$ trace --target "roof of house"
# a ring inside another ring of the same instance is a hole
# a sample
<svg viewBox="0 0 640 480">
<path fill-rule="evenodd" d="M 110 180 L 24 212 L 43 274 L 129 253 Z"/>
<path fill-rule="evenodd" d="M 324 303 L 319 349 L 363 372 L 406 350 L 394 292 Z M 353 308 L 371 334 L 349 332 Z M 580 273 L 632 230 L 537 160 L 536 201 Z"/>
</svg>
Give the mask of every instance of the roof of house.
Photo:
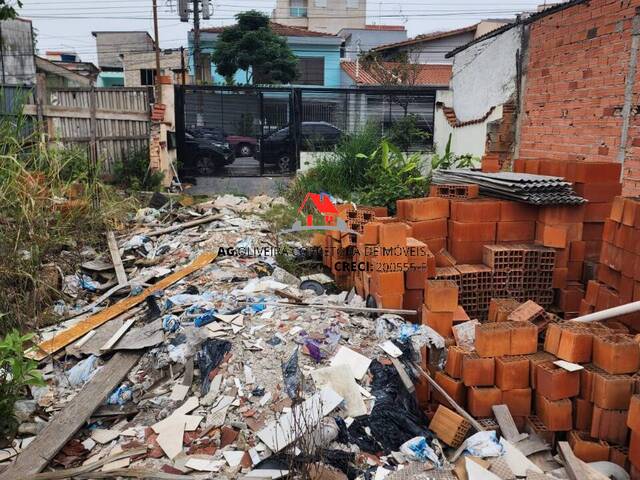
<svg viewBox="0 0 640 480">
<path fill-rule="evenodd" d="M 365 25 L 365 30 L 391 31 L 404 31 L 406 30 L 404 26 L 402 25 L 383 25 L 373 24 L 372 24 Z"/>
<path fill-rule="evenodd" d="M 419 86 L 448 86 L 451 77 L 452 69 L 452 65 L 434 64 L 416 64 L 416 77 L 414 85 Z M 380 85 L 381 82 L 375 77 L 375 73 L 364 68 L 361 63 L 358 68 L 357 62 L 344 61 L 340 64 L 342 70 L 358 85 Z M 383 65 L 387 65 L 391 68 L 396 63 L 392 62 L 384 62 Z"/>
<path fill-rule="evenodd" d="M 290 26 L 274 22 L 270 22 L 270 27 L 277 35 L 289 37 L 336 37 L 336 35 L 332 34 L 314 31 L 299 27 Z M 221 33 L 224 29 L 230 26 L 225 26 L 223 27 L 211 27 L 202 29 L 199 31 L 206 33 Z"/>
<path fill-rule="evenodd" d="M 66 78 L 71 81 L 75 82 L 80 85 L 91 85 L 91 79 L 76 72 L 68 68 L 61 64 L 52 62 L 45 58 L 36 55 L 35 58 L 37 69 L 45 72 L 51 74 Z"/>
<path fill-rule="evenodd" d="M 478 23 L 472 25 L 448 31 L 441 31 L 418 35 L 415 37 L 402 41 L 378 46 L 372 49 L 374 51 L 381 51 L 393 48 L 417 44 L 422 42 L 445 38 L 466 33 L 473 32 L 477 29 Z"/>
<path fill-rule="evenodd" d="M 509 23 L 476 38 L 466 44 L 459 47 L 449 52 L 445 56 L 445 58 L 450 58 L 454 56 L 458 53 L 465 50 L 475 44 L 499 35 L 519 25 L 525 25 L 534 22 L 539 19 L 577 5 L 584 3 L 589 0 L 571 0 L 569 1 L 552 6 L 528 16 L 518 16 L 515 22 Z"/>
</svg>

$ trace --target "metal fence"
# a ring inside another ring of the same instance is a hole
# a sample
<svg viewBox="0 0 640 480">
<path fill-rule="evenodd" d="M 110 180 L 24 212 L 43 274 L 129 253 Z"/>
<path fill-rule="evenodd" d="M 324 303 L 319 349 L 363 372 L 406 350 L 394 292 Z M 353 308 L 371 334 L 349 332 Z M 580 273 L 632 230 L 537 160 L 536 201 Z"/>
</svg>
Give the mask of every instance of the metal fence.
<svg viewBox="0 0 640 480">
<path fill-rule="evenodd" d="M 307 151 L 331 151 L 340 140 L 368 125 L 379 130 L 380 135 L 400 134 L 403 149 L 410 151 L 432 148 L 435 101 L 435 90 L 428 88 L 407 88 L 397 89 L 375 88 L 267 87 L 184 86 L 176 86 L 176 114 L 178 158 L 186 174 L 224 176 L 287 175 L 296 172 L 300 164 L 300 153 Z M 411 121 L 411 135 L 406 135 L 408 117 Z"/>
</svg>

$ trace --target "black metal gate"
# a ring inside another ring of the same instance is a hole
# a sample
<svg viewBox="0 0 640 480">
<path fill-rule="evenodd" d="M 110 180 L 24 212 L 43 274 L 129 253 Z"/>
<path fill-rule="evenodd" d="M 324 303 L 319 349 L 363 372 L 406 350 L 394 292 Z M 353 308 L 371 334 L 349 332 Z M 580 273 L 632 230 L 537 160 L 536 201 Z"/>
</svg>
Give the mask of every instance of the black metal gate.
<svg viewBox="0 0 640 480">
<path fill-rule="evenodd" d="M 432 146 L 435 100 L 435 90 L 431 88 L 410 87 L 396 89 L 382 88 L 258 87 L 224 86 L 181 86 L 176 86 L 176 113 L 178 158 L 182 173 L 199 176 L 259 176 L 293 175 L 301 166 L 301 152 L 330 152 L 341 138 L 369 124 L 375 124 L 382 134 L 387 134 L 399 120 L 410 115 L 415 117 L 417 125 L 425 132 L 424 141 L 419 144 L 409 145 L 407 149 L 426 150 Z"/>
</svg>

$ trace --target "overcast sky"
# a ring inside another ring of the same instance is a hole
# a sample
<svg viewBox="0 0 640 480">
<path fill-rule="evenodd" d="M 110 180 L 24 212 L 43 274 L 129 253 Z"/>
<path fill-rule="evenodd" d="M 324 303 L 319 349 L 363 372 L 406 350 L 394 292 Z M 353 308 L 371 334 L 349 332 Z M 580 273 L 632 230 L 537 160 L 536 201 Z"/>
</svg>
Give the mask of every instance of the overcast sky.
<svg viewBox="0 0 640 480">
<path fill-rule="evenodd" d="M 95 61 L 95 41 L 90 32 L 98 30 L 146 30 L 153 36 L 151 0 L 23 0 L 24 7 L 21 11 L 21 16 L 32 19 L 38 38 L 38 49 L 42 54 L 47 50 L 68 50 L 77 52 L 85 61 Z M 508 18 L 520 12 L 534 9 L 545 0 L 418 0 L 390 1 L 368 0 L 367 23 L 405 25 L 410 36 L 441 30 L 445 30 L 470 25 L 484 18 Z M 160 44 L 162 48 L 187 46 L 187 33 L 192 25 L 179 22 L 175 7 L 178 0 L 158 0 L 160 23 Z M 277 0 L 212 0 L 215 11 L 211 20 L 203 22 L 203 27 L 233 24 L 233 16 L 240 11 L 255 9 L 270 13 Z"/>
</svg>

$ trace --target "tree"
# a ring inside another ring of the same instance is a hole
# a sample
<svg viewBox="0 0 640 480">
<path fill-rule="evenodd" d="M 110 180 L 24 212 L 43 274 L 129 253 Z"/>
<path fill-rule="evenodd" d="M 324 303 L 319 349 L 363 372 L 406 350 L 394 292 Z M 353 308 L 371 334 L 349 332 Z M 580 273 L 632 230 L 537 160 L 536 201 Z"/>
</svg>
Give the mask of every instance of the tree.
<svg viewBox="0 0 640 480">
<path fill-rule="evenodd" d="M 290 83 L 297 77 L 297 60 L 285 40 L 271 30 L 268 17 L 262 13 L 254 10 L 236 14 L 237 24 L 224 29 L 216 43 L 215 50 L 212 56 L 212 60 L 216 65 L 216 70 L 222 77 L 231 78 L 239 69 L 247 71 L 248 83 L 272 84 L 279 83 Z"/>
<path fill-rule="evenodd" d="M 17 13 L 16 8 L 21 8 L 23 3 L 19 0 L 17 0 L 14 2 L 11 0 L 0 0 L 0 20 L 12 19 L 16 17 Z"/>
</svg>

